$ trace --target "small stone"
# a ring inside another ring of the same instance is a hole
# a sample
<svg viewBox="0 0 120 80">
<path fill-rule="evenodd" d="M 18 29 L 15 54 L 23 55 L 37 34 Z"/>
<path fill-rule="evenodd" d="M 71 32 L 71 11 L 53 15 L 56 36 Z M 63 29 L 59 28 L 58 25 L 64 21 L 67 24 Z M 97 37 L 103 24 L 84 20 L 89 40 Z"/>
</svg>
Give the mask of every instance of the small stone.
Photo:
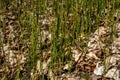
<svg viewBox="0 0 120 80">
<path fill-rule="evenodd" d="M 99 64 L 98 62 L 94 71 L 94 74 L 98 75 L 102 75 L 104 70 L 104 66 L 99 66 Z"/>
</svg>

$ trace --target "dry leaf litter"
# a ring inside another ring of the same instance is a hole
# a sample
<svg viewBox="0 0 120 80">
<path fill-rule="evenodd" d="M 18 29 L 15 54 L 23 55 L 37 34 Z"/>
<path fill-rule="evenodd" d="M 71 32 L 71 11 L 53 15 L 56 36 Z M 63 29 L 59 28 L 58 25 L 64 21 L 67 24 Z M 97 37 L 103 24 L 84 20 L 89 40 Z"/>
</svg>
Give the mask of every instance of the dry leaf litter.
<svg viewBox="0 0 120 80">
<path fill-rule="evenodd" d="M 92 80 L 98 80 L 98 79 L 96 76 L 101 76 L 109 78 L 109 80 L 113 78 L 115 80 L 120 80 L 119 77 L 120 73 L 119 72 L 120 62 L 119 64 L 120 58 L 120 50 L 119 46 L 120 42 L 120 23 L 117 23 L 116 27 L 116 31 L 117 37 L 113 42 L 111 47 L 112 55 L 107 56 L 105 61 L 107 65 L 103 65 L 103 58 L 104 53 L 103 51 L 105 46 L 106 46 L 104 42 L 108 36 L 109 31 L 108 27 L 102 26 L 101 26 L 91 35 L 90 40 L 88 43 L 88 53 L 86 54 L 82 51 L 80 47 L 77 46 L 71 47 L 72 57 L 73 62 L 72 60 L 70 63 L 64 65 L 63 70 L 65 71 L 74 66 L 76 69 L 70 73 L 63 73 L 60 75 L 59 76 L 55 75 L 54 71 L 48 68 L 51 60 L 50 56 L 51 52 L 50 51 L 43 48 L 42 54 L 43 58 L 43 63 L 42 61 L 43 67 L 42 66 L 43 73 L 41 73 L 41 68 L 40 70 L 41 63 L 39 59 L 37 60 L 36 69 L 38 71 L 34 71 L 34 69 L 31 70 L 31 78 L 37 80 L 38 78 L 37 79 L 38 76 L 43 74 L 48 76 L 50 79 L 51 80 L 85 80 L 84 78 L 79 75 L 78 76 L 78 72 L 81 72 L 90 74 L 95 73 L 93 74 L 95 76 L 91 77 L 89 78 Z M 20 27 L 19 21 L 17 21 L 16 17 L 12 11 L 11 12 L 12 6 L 10 6 L 9 8 L 8 6 L 8 11 L 6 14 L 6 16 L 0 16 L 1 21 L 4 21 L 4 19 L 6 20 L 5 25 L 6 25 L 4 30 L 3 32 L 0 28 L 0 36 L 3 42 L 3 44 L 4 45 L 0 46 L 0 52 L 1 52 L 0 56 L 0 60 L 4 60 L 8 63 L 6 67 L 5 68 L 1 66 L 0 67 L 0 74 L 4 72 L 5 70 L 6 69 L 8 73 L 9 77 L 13 77 L 16 73 L 16 71 L 19 64 L 20 66 L 20 71 L 24 71 L 24 65 L 27 59 L 28 52 L 27 51 L 29 50 L 24 50 L 25 47 L 29 47 L 28 46 L 24 46 L 20 40 L 21 33 L 18 27 L 19 25 Z M 42 25 L 41 33 L 39 35 L 43 35 L 42 38 L 39 36 L 38 41 L 42 40 L 43 45 L 46 46 L 47 44 L 47 46 L 51 45 L 52 34 L 50 33 L 49 29 L 54 19 L 53 17 L 40 16 L 41 18 L 41 20 L 39 21 Z M 52 15 L 52 8 L 48 8 L 48 9 Z M 70 23 L 71 20 L 73 20 L 71 17 L 69 22 L 68 20 L 67 23 Z M 106 71 L 105 73 L 104 75 L 104 71 Z M 4 76 L 3 74 L 2 77 Z M 1 74 L 0 76 L 1 78 Z"/>
</svg>

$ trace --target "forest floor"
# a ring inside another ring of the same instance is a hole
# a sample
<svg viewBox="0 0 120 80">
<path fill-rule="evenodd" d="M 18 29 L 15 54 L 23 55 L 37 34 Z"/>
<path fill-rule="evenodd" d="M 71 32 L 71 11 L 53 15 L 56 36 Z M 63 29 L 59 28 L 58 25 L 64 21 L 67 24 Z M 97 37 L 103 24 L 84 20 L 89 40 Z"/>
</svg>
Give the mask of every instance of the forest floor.
<svg viewBox="0 0 120 80">
<path fill-rule="evenodd" d="M 81 32 L 78 31 L 82 29 L 83 25 L 81 25 L 81 27 L 77 24 L 77 20 L 74 19 L 78 19 L 76 15 L 76 13 L 72 13 L 66 14 L 63 10 L 63 14 L 62 12 L 62 8 L 60 14 L 54 11 L 57 10 L 50 6 L 55 4 L 49 3 L 48 7 L 46 9 L 43 14 L 38 15 L 36 11 L 29 9 L 30 4 L 29 0 L 18 6 L 18 2 L 16 0 L 11 2 L 4 8 L 0 9 L 0 80 L 120 80 L 120 24 L 120 10 L 116 9 L 113 16 L 114 20 L 114 22 L 109 22 L 111 21 L 107 18 L 101 19 L 97 28 L 91 28 L 91 31 L 88 30 L 85 32 L 86 29 Z M 91 25 L 95 25 L 94 19 Z M 36 6 L 32 5 L 32 8 L 33 6 L 36 10 Z M 112 24 L 112 28 L 110 25 L 108 24 Z M 75 26 L 79 26 L 80 27 L 75 27 Z"/>
</svg>

